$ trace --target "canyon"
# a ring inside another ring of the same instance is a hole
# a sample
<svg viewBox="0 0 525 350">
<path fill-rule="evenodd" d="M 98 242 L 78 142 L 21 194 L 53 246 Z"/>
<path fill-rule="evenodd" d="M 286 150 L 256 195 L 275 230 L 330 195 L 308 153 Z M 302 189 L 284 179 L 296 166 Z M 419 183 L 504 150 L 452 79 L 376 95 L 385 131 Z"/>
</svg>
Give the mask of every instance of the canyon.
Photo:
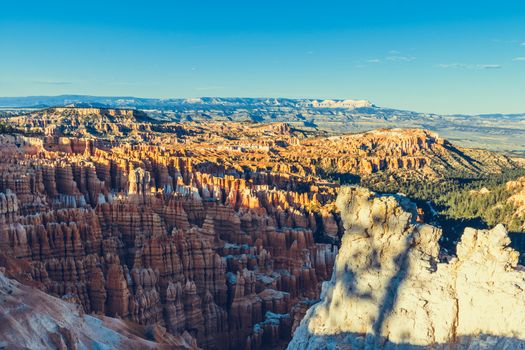
<svg viewBox="0 0 525 350">
<path fill-rule="evenodd" d="M 285 123 L 263 123 L 220 121 L 159 121 L 145 112 L 131 109 L 56 107 L 5 118 L 13 131 L 0 135 L 0 264 L 3 268 L 0 278 L 4 315 L 17 318 L 31 315 L 11 311 L 17 303 L 36 309 L 41 302 L 51 305 L 40 313 L 47 315 L 39 329 L 43 345 L 83 348 L 89 341 L 124 348 L 130 333 L 137 342 L 134 346 L 217 349 L 271 349 L 283 347 L 297 328 L 291 348 L 314 315 L 313 311 L 300 323 L 310 306 L 320 298 L 322 282 L 341 275 L 348 256 L 346 244 L 351 222 L 375 226 L 366 220 L 392 221 L 393 250 L 385 260 L 398 253 L 407 232 L 418 231 L 411 220 L 421 220 L 420 214 L 407 214 L 390 199 L 387 212 L 358 214 L 357 221 L 346 217 L 347 208 L 335 205 L 342 178 L 350 176 L 351 180 L 382 178 L 410 179 L 416 183 L 445 181 L 451 177 L 499 173 L 518 166 L 510 157 L 487 151 L 460 147 L 430 131 L 417 129 L 379 129 L 362 133 L 334 135 Z M 437 242 L 439 230 L 425 226 L 425 259 L 431 266 L 438 264 Z M 12 346 L 23 331 L 11 322 L 1 332 L 10 335 L 0 340 Z M 110 335 L 103 339 L 92 337 L 92 327 L 102 324 Z M 514 267 L 514 253 L 502 248 L 508 255 L 501 268 Z M 398 271 L 389 261 L 385 279 Z M 72 313 L 71 317 L 60 322 L 60 313 Z M 501 227 L 494 231 L 506 241 Z M 120 345 L 107 343 L 112 336 Z M 435 336 L 436 343 L 449 339 Z"/>
</svg>

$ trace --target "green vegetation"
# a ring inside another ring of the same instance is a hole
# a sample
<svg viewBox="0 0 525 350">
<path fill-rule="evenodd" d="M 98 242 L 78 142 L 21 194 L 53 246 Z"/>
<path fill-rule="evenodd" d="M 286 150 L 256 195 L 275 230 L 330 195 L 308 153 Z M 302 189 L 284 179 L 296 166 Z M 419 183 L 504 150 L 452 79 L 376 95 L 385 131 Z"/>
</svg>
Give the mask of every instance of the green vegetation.
<svg viewBox="0 0 525 350">
<path fill-rule="evenodd" d="M 516 209 L 513 204 L 508 202 L 508 198 L 513 194 L 505 188 L 507 187 L 503 184 L 499 184 L 491 187 L 483 187 L 489 191 L 469 190 L 465 189 L 455 192 L 451 192 L 442 197 L 443 204 L 448 208 L 443 212 L 448 216 L 455 219 L 462 218 L 481 218 L 488 226 L 493 226 L 499 223 L 505 224 L 510 231 L 523 231 L 525 226 L 525 215 L 516 215 Z"/>
<path fill-rule="evenodd" d="M 0 121 L 0 134 L 6 134 L 11 133 L 20 132 L 19 130 L 12 125 L 9 124 L 3 121 Z"/>
<path fill-rule="evenodd" d="M 33 131 L 34 130 L 29 131 L 25 130 L 22 128 L 15 125 L 9 123 L 4 120 L 0 120 L 0 134 L 21 134 L 27 136 L 41 135 L 42 133 L 43 132 Z"/>
<path fill-rule="evenodd" d="M 388 193 L 402 193 L 416 200 L 432 202 L 441 215 L 448 219 L 480 219 L 489 226 L 493 226 L 499 223 L 505 224 L 510 231 L 520 232 L 524 231 L 525 223 L 525 215 L 516 215 L 516 208 L 507 200 L 513 193 L 506 188 L 506 183 L 525 175 L 525 168 L 516 168 L 500 174 L 491 174 L 481 178 L 458 177 L 434 182 L 411 181 L 397 178 L 390 174 L 384 174 L 361 180 L 361 184 L 377 192 Z"/>
<path fill-rule="evenodd" d="M 359 184 L 360 182 L 360 176 L 348 173 L 340 173 L 336 167 L 332 167 L 327 169 L 321 168 L 318 169 L 318 175 L 322 178 L 336 183 L 340 185 Z"/>
</svg>

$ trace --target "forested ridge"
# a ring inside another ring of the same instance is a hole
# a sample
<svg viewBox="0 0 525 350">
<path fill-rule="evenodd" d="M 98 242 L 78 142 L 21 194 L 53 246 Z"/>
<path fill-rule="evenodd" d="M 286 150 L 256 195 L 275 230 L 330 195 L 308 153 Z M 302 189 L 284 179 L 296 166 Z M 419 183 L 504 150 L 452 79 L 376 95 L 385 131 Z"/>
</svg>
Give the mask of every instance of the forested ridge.
<svg viewBox="0 0 525 350">
<path fill-rule="evenodd" d="M 453 178 L 438 181 L 418 182 L 397 178 L 392 174 L 387 173 L 367 179 L 362 179 L 361 184 L 377 192 L 386 193 L 402 193 L 411 198 L 421 201 L 430 201 L 440 214 L 449 219 L 480 219 L 488 226 L 493 226 L 499 223 L 506 225 L 509 231 L 520 232 L 525 232 L 525 213 L 518 213 L 515 205 L 508 199 L 515 193 L 507 187 L 507 183 L 525 175 L 525 168 L 517 168 L 498 174 L 491 174 L 481 178 L 473 178 L 457 176 Z"/>
</svg>

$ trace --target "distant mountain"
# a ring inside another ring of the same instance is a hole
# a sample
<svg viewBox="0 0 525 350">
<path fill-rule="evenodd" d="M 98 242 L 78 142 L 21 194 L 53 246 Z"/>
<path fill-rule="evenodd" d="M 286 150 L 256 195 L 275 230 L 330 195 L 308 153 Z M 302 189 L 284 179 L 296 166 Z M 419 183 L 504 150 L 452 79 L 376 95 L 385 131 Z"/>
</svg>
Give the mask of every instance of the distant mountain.
<svg viewBox="0 0 525 350">
<path fill-rule="evenodd" d="M 148 98 L 71 95 L 62 95 L 60 96 L 39 96 L 17 97 L 0 97 L 0 107 L 44 107 L 65 106 L 88 107 L 119 107 L 149 109 L 166 109 L 189 106 L 205 108 L 207 106 L 244 107 L 244 108 L 265 107 L 320 108 L 333 108 L 350 109 L 366 107 L 374 107 L 368 100 L 312 99 L 265 98 L 219 98 L 215 97 L 162 99 Z"/>
<path fill-rule="evenodd" d="M 419 128 L 431 130 L 463 146 L 484 148 L 520 157 L 525 157 L 525 146 L 522 141 L 525 137 L 525 114 L 491 114 L 474 116 L 470 115 L 442 115 L 379 107 L 366 100 L 269 98 L 224 98 L 220 97 L 176 98 L 165 99 L 149 98 L 72 95 L 54 96 L 0 97 L 0 110 L 4 110 L 3 114 L 23 113 L 30 110 L 61 106 L 91 108 L 118 108 L 143 110 L 152 118 L 162 121 L 176 122 L 187 121 L 209 121 L 209 120 L 265 123 L 272 122 L 284 122 L 304 127 L 319 129 L 333 133 L 368 131 L 375 128 Z"/>
</svg>

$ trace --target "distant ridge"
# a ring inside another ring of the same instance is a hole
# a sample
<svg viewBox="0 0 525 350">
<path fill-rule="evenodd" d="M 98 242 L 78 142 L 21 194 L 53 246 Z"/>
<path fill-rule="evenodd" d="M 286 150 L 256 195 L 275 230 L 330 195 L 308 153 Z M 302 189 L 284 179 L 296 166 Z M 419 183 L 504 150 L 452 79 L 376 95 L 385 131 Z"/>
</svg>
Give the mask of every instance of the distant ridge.
<svg viewBox="0 0 525 350">
<path fill-rule="evenodd" d="M 215 106 L 220 105 L 230 107 L 242 107 L 246 108 L 259 107 L 284 107 L 307 108 L 333 108 L 350 109 L 375 106 L 370 102 L 365 100 L 339 99 L 301 99 L 279 98 L 241 98 L 233 97 L 229 98 L 215 97 L 183 98 L 170 98 L 166 99 L 156 98 L 142 98 L 123 96 L 114 96 L 60 95 L 58 96 L 38 96 L 16 97 L 0 97 L 0 107 L 11 107 L 40 108 L 60 106 L 91 107 L 114 107 L 123 108 L 158 109 L 179 107 L 186 106 Z"/>
<path fill-rule="evenodd" d="M 98 108 L 103 109 L 128 109 L 141 110 L 150 118 L 159 122 L 212 121 L 225 121 L 267 123 L 284 122 L 296 126 L 327 131 L 334 134 L 362 132 L 377 128 L 418 128 L 431 130 L 466 147 L 487 149 L 503 152 L 514 157 L 525 157 L 525 147 L 522 141 L 525 136 L 525 113 L 509 114 L 491 114 L 477 115 L 457 114 L 447 115 L 398 109 L 374 105 L 369 100 L 347 99 L 317 99 L 222 97 L 172 98 L 141 98 L 126 96 L 113 96 L 62 95 L 52 96 L 0 97 L 0 119 L 54 107 Z"/>
</svg>

